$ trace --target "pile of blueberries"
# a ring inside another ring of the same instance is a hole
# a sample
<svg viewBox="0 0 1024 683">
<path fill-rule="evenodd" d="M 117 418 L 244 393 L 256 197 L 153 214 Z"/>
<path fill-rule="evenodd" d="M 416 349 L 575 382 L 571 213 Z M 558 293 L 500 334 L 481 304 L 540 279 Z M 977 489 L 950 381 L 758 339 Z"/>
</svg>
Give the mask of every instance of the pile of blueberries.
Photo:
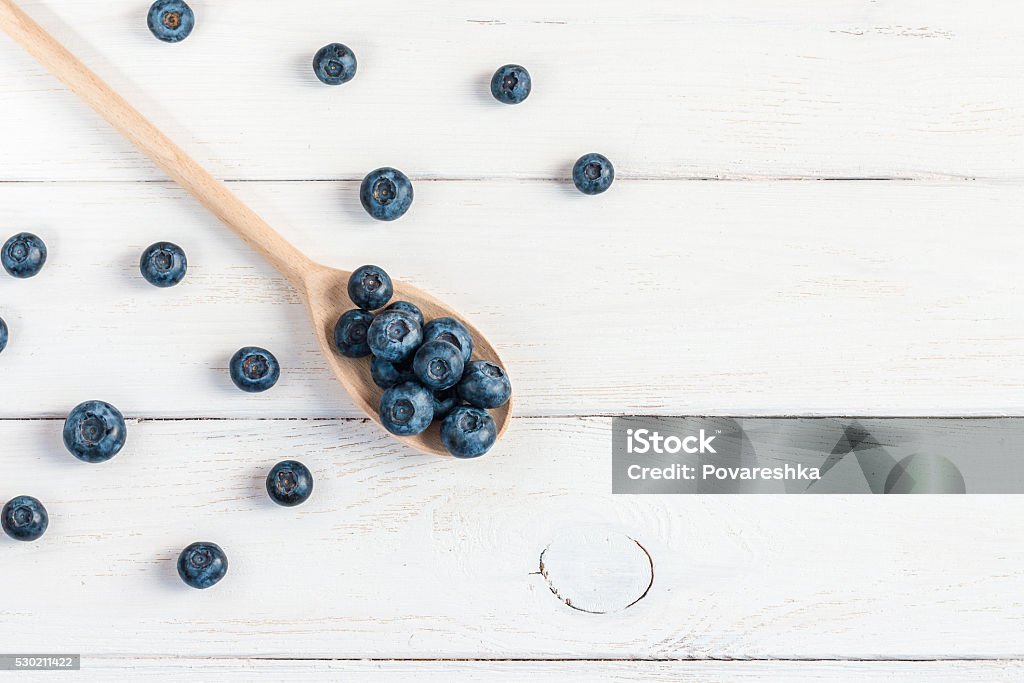
<svg viewBox="0 0 1024 683">
<path fill-rule="evenodd" d="M 422 433 L 435 421 L 442 421 L 440 432 L 443 445 L 454 457 L 471 458 L 485 454 L 494 443 L 497 435 L 494 420 L 487 411 L 505 405 L 511 396 L 510 382 L 503 369 L 487 360 L 472 360 L 473 340 L 466 326 L 451 317 L 443 317 L 426 322 L 420 309 L 412 303 L 400 300 L 388 305 L 394 293 L 392 279 L 381 267 L 365 264 L 350 275 L 347 289 L 349 298 L 359 307 L 342 313 L 335 327 L 334 340 L 337 351 L 350 359 L 372 356 L 370 368 L 374 382 L 384 390 L 380 401 L 379 414 L 382 425 L 394 435 L 409 436 Z"/>
</svg>

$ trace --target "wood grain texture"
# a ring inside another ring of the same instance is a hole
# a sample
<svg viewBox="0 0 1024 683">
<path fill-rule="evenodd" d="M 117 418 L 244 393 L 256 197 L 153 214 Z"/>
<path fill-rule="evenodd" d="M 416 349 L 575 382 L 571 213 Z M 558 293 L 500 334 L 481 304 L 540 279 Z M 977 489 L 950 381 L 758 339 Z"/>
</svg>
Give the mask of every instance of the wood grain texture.
<svg viewBox="0 0 1024 683">
<path fill-rule="evenodd" d="M 26 10 L 220 177 L 255 179 L 359 178 L 382 164 L 399 167 L 415 178 L 565 177 L 578 155 L 597 150 L 614 160 L 620 178 L 814 177 L 1021 178 L 1024 45 L 1015 37 L 1024 9 L 1009 0 L 987 3 L 985 12 L 965 3 L 924 0 L 823 2 L 736 0 L 720 7 L 676 0 L 650 0 L 641 6 L 585 0 L 452 1 L 440 7 L 408 0 L 385 3 L 338 3 L 331 0 L 303 0 L 284 9 L 274 0 L 196 2 L 197 26 L 191 38 L 177 46 L 158 43 L 145 28 L 145 2 L 23 0 Z M 161 175 L 7 40 L 0 41 L 1 128 L 7 132 L 34 123 L 24 134 L 4 137 L 4 179 L 155 179 Z M 355 81 L 336 89 L 323 86 L 312 76 L 311 57 L 321 45 L 336 40 L 352 46 L 360 63 Z M 511 108 L 492 101 L 486 86 L 497 66 L 516 61 L 530 68 L 536 89 L 526 104 Z"/>
<path fill-rule="evenodd" d="M 203 676 L 216 677 L 218 681 L 285 680 L 289 681 L 348 680 L 373 681 L 400 681 L 414 678 L 425 683 L 446 683 L 464 681 L 483 681 L 501 683 L 580 681 L 584 683 L 630 681 L 677 683 L 711 683 L 745 681 L 789 683 L 807 681 L 877 681 L 910 680 L 927 682 L 974 682 L 1018 681 L 1024 673 L 1021 663 L 1013 661 L 899 662 L 689 662 L 528 661 L 500 662 L 276 661 L 245 659 L 156 659 L 90 658 L 83 665 L 83 670 L 75 676 L 76 680 L 105 680 L 127 674 L 154 680 L 178 681 Z"/>
<path fill-rule="evenodd" d="M 332 378 L 308 329 L 303 303 L 280 278 L 8 40 L 0 38 L 0 237 L 27 229 L 46 238 L 51 258 L 39 278 L 0 278 L 0 313 L 12 328 L 0 365 L 1 497 L 36 494 L 51 510 L 51 531 L 36 545 L 1 540 L 0 618 L 6 650 L 83 652 L 86 678 L 465 680 L 1020 680 L 1023 504 L 1016 498 L 610 496 L 610 414 L 1024 414 L 1024 320 L 1019 273 L 1024 61 L 1020 4 L 878 0 L 702 3 L 654 0 L 635 6 L 589 0 L 419 3 L 364 3 L 195 0 L 198 28 L 182 45 L 159 44 L 144 27 L 145 2 L 23 0 L 23 7 L 219 178 L 245 180 L 230 186 L 301 250 L 340 268 L 375 262 L 450 303 L 481 326 L 510 368 L 520 416 L 491 456 L 468 464 L 416 454 L 370 425 L 361 414 Z M 59 417 L 87 397 L 109 400 L 130 416 L 128 445 L 111 463 L 90 468 L 63 452 Z M 416 181 L 416 202 L 406 218 L 383 227 L 359 207 L 355 180 L 382 164 L 402 168 Z M 183 587 L 172 568 L 179 548 L 199 538 L 219 541 L 232 558 L 228 580 L 202 594 Z M 268 346 L 285 365 L 281 384 L 262 396 L 243 395 L 226 378 L 227 358 L 247 343 Z M 313 500 L 292 511 L 271 505 L 261 483 L 269 466 L 285 457 L 303 459 L 318 478 Z M 155 290 L 137 275 L 141 249 L 162 238 L 180 243 L 189 254 L 190 275 L 172 291 Z M 327 89 L 311 76 L 312 52 L 334 39 L 348 43 L 359 57 L 359 76 L 347 86 Z M 613 158 L 619 180 L 606 196 L 583 198 L 565 181 L 575 158 L 592 150 Z M 493 68 L 513 60 L 529 67 L 537 89 L 520 108 L 495 104 L 485 89 Z M 1010 659 L 1016 661 L 592 661 L 646 659 Z M 590 661 L 376 661 L 372 658 L 565 659 Z M 623 608 L 647 577 L 630 541 L 650 557 L 649 591 Z M 794 182 L 821 178 L 884 179 L 890 182 Z"/>
<path fill-rule="evenodd" d="M 239 183 L 236 191 L 302 250 L 326 264 L 378 263 L 397 277 L 436 294 L 472 320 L 500 350 L 514 384 L 518 413 L 525 415 L 633 413 L 678 414 L 1024 414 L 1024 316 L 1017 260 L 1024 191 L 1012 184 L 818 183 L 623 183 L 601 197 L 588 198 L 560 185 L 522 181 L 420 182 L 411 214 L 386 227 L 373 223 L 358 206 L 357 183 Z M 46 239 L 51 254 L 42 274 L 28 281 L 0 278 L 0 314 L 10 325 L 11 342 L 0 358 L 8 391 L 0 396 L 0 416 L 60 416 L 86 397 L 107 399 L 131 416 L 362 416 L 327 371 L 300 300 L 282 279 L 178 189 L 154 183 L 0 184 L 5 231 L 32 230 Z M 235 390 L 224 371 L 231 353 L 248 343 L 270 348 L 283 363 L 283 380 L 271 391 L 255 397 Z M 190 271 L 183 284 L 167 291 L 150 287 L 138 274 L 139 253 L 155 240 L 174 240 L 188 252 Z"/>
<path fill-rule="evenodd" d="M 0 442 L 7 444 L 3 496 L 30 493 L 46 503 L 51 519 L 46 538 L 32 545 L 3 540 L 4 578 L 0 590 L 6 649 L 19 653 L 39 649 L 100 655 L 158 655 L 365 658 L 1022 658 L 1019 616 L 1024 585 L 1024 550 L 1008 540 L 1024 533 L 1024 502 L 1018 497 L 815 497 L 612 496 L 607 458 L 610 418 L 520 418 L 489 457 L 467 462 L 415 454 L 358 420 L 170 420 L 129 422 L 127 447 L 108 464 L 89 467 L 61 451 L 59 420 L 0 420 Z M 568 533 L 594 542 L 575 545 L 594 567 L 617 567 L 600 532 L 626 536 L 640 542 L 652 560 L 654 581 L 645 597 L 631 607 L 601 616 L 573 609 L 553 595 L 540 571 L 541 552 Z M 201 592 L 185 587 L 175 574 L 174 559 L 182 547 L 200 538 L 220 543 L 230 558 L 229 576 L 215 588 Z M 279 508 L 267 498 L 262 481 L 273 462 L 295 456 L 307 462 L 316 477 L 314 496 L 298 509 Z"/>
</svg>

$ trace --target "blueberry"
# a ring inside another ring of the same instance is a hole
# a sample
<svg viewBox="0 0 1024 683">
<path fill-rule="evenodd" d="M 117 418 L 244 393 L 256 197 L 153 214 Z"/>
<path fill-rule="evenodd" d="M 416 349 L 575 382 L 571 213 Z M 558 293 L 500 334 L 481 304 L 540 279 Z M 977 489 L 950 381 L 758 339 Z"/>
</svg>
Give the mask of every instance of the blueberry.
<svg viewBox="0 0 1024 683">
<path fill-rule="evenodd" d="M 500 102 L 511 105 L 523 102 L 530 95 L 532 84 L 530 74 L 523 66 L 512 64 L 508 64 L 499 68 L 492 77 L 490 86 L 492 95 Z"/>
<path fill-rule="evenodd" d="M 187 261 L 184 251 L 177 245 L 167 242 L 158 242 L 148 247 L 143 253 L 140 260 L 140 269 L 143 276 L 150 284 L 159 287 L 168 287 L 176 285 L 184 278 L 187 268 Z"/>
<path fill-rule="evenodd" d="M 46 509 L 40 501 L 30 496 L 23 495 L 14 498 L 4 505 L 0 514 L 0 524 L 5 532 L 13 539 L 23 541 L 34 541 L 40 538 L 48 528 L 48 515 Z"/>
<path fill-rule="evenodd" d="M 357 61 L 352 50 L 342 43 L 331 43 L 318 50 L 313 59 L 313 70 L 318 79 L 322 82 L 329 85 L 338 85 L 348 82 L 355 76 L 357 68 Z"/>
<path fill-rule="evenodd" d="M 487 452 L 495 442 L 497 433 L 493 418 L 484 410 L 476 407 L 462 406 L 453 409 L 451 413 L 443 420 L 441 428 L 441 440 L 448 451 L 454 456 L 460 458 L 472 458 L 480 456 Z"/>
<path fill-rule="evenodd" d="M 376 316 L 368 331 L 368 344 L 373 354 L 379 358 L 395 363 L 399 363 L 411 357 L 421 343 L 423 338 L 422 329 L 417 322 L 410 314 L 400 310 L 391 310 L 382 312 Z"/>
<path fill-rule="evenodd" d="M 371 311 L 381 308 L 386 305 L 393 295 L 393 286 L 391 278 L 382 268 L 372 265 L 365 265 L 356 269 L 350 276 L 347 286 L 347 292 L 349 297 L 355 305 L 366 310 Z"/>
<path fill-rule="evenodd" d="M 433 319 L 423 329 L 423 338 L 424 342 L 437 340 L 446 341 L 452 344 L 461 351 L 464 363 L 469 363 L 473 350 L 473 343 L 471 335 L 462 323 L 450 317 Z"/>
<path fill-rule="evenodd" d="M 6 347 L 8 340 L 8 328 L 6 322 L 0 317 L 0 352 L 2 352 Z"/>
<path fill-rule="evenodd" d="M 460 349 L 453 344 L 443 340 L 439 339 L 423 343 L 415 354 L 413 362 L 413 369 L 420 382 L 429 389 L 436 391 L 450 388 L 458 383 L 463 374 L 464 364 Z"/>
<path fill-rule="evenodd" d="M 415 379 L 411 364 L 408 360 L 400 364 L 393 363 L 374 356 L 371 360 L 371 375 L 376 385 L 382 389 L 386 389 L 399 384 Z"/>
<path fill-rule="evenodd" d="M 411 182 L 405 174 L 393 168 L 385 167 L 372 171 L 364 177 L 360 189 L 360 201 L 369 215 L 378 220 L 387 221 L 396 220 L 406 213 L 412 204 L 414 192 Z"/>
<path fill-rule="evenodd" d="M 297 461 L 288 460 L 277 463 L 267 475 L 266 483 L 267 492 L 273 501 L 283 506 L 290 507 L 298 505 L 306 501 L 311 495 L 313 488 L 313 478 L 311 473 L 305 465 Z"/>
<path fill-rule="evenodd" d="M 393 434 L 404 436 L 419 434 L 429 427 L 433 419 L 433 399 L 430 391 L 415 382 L 407 382 L 385 390 L 381 398 L 379 415 L 384 427 Z"/>
<path fill-rule="evenodd" d="M 584 194 L 591 195 L 599 194 L 609 189 L 614 180 L 615 173 L 613 165 L 605 156 L 595 153 L 590 153 L 579 158 L 574 166 L 572 175 L 574 183 L 578 190 Z"/>
<path fill-rule="evenodd" d="M 478 360 L 469 363 L 458 386 L 458 393 L 461 398 L 472 405 L 481 408 L 493 409 L 505 404 L 511 396 L 511 388 L 509 380 L 502 368 L 488 361 Z"/>
<path fill-rule="evenodd" d="M 387 310 L 402 310 L 412 315 L 422 327 L 425 321 L 421 310 L 415 305 L 406 301 L 396 301 L 387 306 Z"/>
<path fill-rule="evenodd" d="M 156 0 L 150 8 L 147 18 L 148 27 L 155 37 L 164 42 L 176 43 L 188 37 L 194 28 L 195 18 L 192 10 L 187 3 L 182 0 Z"/>
<path fill-rule="evenodd" d="M 196 542 L 185 548 L 179 555 L 177 562 L 177 570 L 181 580 L 191 587 L 198 589 L 206 589 L 216 584 L 227 574 L 228 562 L 225 552 L 216 544 L 211 542 Z"/>
<path fill-rule="evenodd" d="M 454 387 L 453 388 L 433 392 L 434 421 L 441 420 L 451 412 L 461 402 Z"/>
<path fill-rule="evenodd" d="M 336 349 L 344 356 L 354 358 L 365 357 L 371 353 L 367 340 L 367 335 L 370 325 L 374 319 L 374 314 L 361 309 L 354 309 L 346 312 L 339 318 L 334 331 L 334 340 Z"/>
<path fill-rule="evenodd" d="M 280 377 L 280 366 L 275 356 L 267 350 L 257 347 L 243 347 L 236 352 L 231 359 L 229 365 L 230 376 L 235 385 L 240 389 L 251 393 L 264 391 L 274 386 Z"/>
<path fill-rule="evenodd" d="M 94 463 L 106 462 L 116 455 L 123 447 L 126 439 L 126 427 L 124 419 L 120 411 L 109 403 L 92 399 L 82 403 L 75 407 L 67 417 L 63 430 L 63 440 L 66 447 L 75 457 L 85 462 Z"/>
<path fill-rule="evenodd" d="M 0 254 L 0 261 L 7 272 L 11 275 L 18 278 L 28 278 L 37 274 L 46 262 L 47 250 L 43 241 L 34 234 L 24 232 L 15 235 L 6 241 Z"/>
</svg>

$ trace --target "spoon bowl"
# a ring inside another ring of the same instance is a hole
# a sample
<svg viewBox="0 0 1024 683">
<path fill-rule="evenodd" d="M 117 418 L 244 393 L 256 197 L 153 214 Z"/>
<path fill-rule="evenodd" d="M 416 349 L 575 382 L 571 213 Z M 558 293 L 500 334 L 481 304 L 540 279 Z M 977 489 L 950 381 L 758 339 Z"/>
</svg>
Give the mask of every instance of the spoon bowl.
<svg viewBox="0 0 1024 683">
<path fill-rule="evenodd" d="M 14 0 L 0 0 L 0 28 L 102 117 L 286 277 L 302 295 L 307 304 L 315 334 L 330 368 L 358 405 L 373 421 L 379 424 L 379 400 L 382 392 L 373 381 L 367 359 L 349 359 L 336 352 L 333 342 L 334 327 L 342 312 L 356 307 L 347 296 L 347 280 L 352 273 L 319 265 L 302 254 L 233 193 L 226 184 L 216 179 L 16 5 Z M 447 316 L 461 320 L 473 337 L 476 357 L 502 365 L 495 349 L 475 327 L 434 297 L 410 285 L 394 282 L 395 300 L 405 300 L 419 306 L 426 320 Z M 396 438 L 421 451 L 445 455 L 437 422 L 421 435 Z M 499 440 L 507 429 L 512 401 L 492 412 Z"/>
<path fill-rule="evenodd" d="M 347 286 L 351 272 L 312 264 L 300 287 L 307 305 L 317 339 L 329 367 L 360 409 L 383 429 L 379 415 L 379 403 L 383 390 L 376 385 L 371 376 L 369 358 L 349 358 L 338 353 L 334 345 L 334 329 L 339 317 L 345 312 L 357 307 L 348 297 Z M 407 301 L 419 307 L 426 321 L 442 317 L 452 317 L 463 323 L 472 336 L 474 344 L 473 359 L 486 360 L 505 368 L 496 350 L 482 333 L 466 319 L 439 300 L 419 288 L 393 280 L 394 292 L 393 301 Z M 412 436 L 391 436 L 420 451 L 438 455 L 449 455 L 440 438 L 440 421 L 435 421 L 425 432 Z M 510 423 L 512 398 L 503 406 L 489 411 L 495 421 L 497 440 L 501 439 Z"/>
</svg>

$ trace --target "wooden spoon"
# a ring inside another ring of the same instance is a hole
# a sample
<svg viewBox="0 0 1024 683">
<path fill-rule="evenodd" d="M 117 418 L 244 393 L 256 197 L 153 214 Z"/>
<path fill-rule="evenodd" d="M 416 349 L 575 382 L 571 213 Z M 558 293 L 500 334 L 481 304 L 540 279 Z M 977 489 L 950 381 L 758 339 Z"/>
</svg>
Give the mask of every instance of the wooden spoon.
<svg viewBox="0 0 1024 683">
<path fill-rule="evenodd" d="M 335 352 L 333 341 L 333 328 L 342 312 L 355 307 L 347 295 L 347 281 L 351 272 L 326 267 L 308 258 L 289 243 L 252 210 L 122 98 L 10 0 L 0 0 L 0 27 L 54 75 L 254 249 L 265 258 L 292 283 L 305 301 L 317 339 L 332 371 L 361 409 L 374 421 L 380 424 L 378 407 L 381 391 L 372 381 L 368 359 L 348 359 Z M 474 356 L 501 364 L 498 354 L 483 334 L 441 301 L 410 285 L 394 281 L 395 299 L 412 302 L 421 309 L 426 320 L 448 316 L 462 321 L 474 337 Z M 436 423 L 423 434 L 409 437 L 395 437 L 416 449 L 433 454 L 446 454 Z M 511 402 L 492 412 L 500 439 L 510 423 Z"/>
</svg>

